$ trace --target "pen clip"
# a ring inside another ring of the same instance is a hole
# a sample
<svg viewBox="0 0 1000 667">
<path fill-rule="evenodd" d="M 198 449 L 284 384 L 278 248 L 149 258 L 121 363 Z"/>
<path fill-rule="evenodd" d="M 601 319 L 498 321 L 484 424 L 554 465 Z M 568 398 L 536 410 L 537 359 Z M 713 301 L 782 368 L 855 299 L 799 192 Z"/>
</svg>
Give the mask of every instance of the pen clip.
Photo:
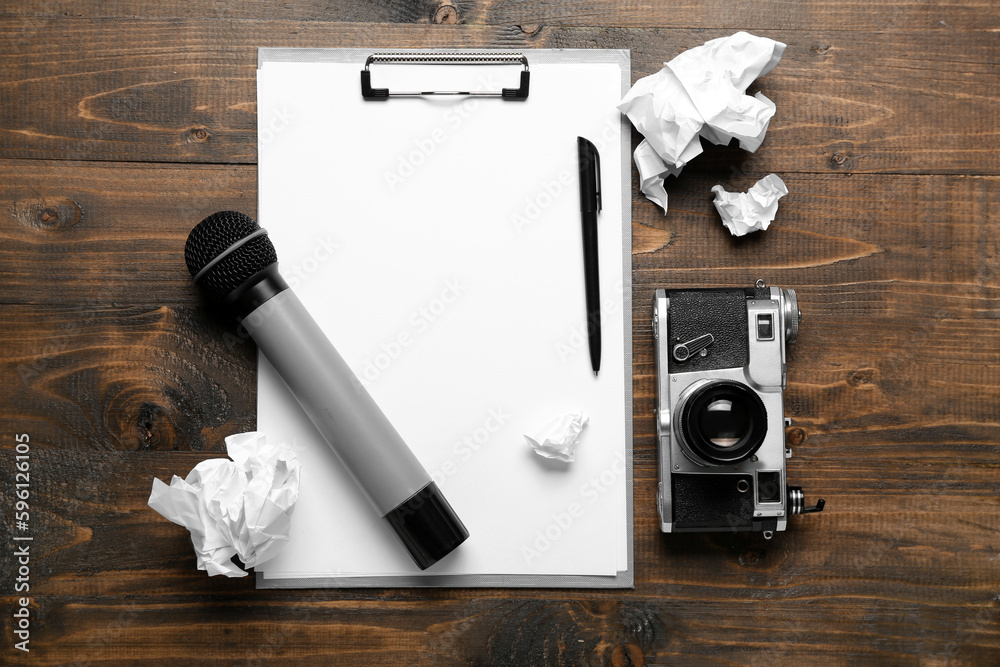
<svg viewBox="0 0 1000 667">
<path fill-rule="evenodd" d="M 589 177 L 587 180 L 593 183 L 594 199 L 594 203 L 596 206 L 596 211 L 602 211 L 602 193 L 601 180 L 600 157 L 599 153 L 595 145 L 589 140 L 583 137 L 578 137 L 579 166 L 582 178 L 585 170 L 589 171 Z"/>
<path fill-rule="evenodd" d="M 597 211 L 602 211 L 602 189 L 601 180 L 600 157 L 599 153 L 596 148 L 591 143 L 594 161 L 596 192 Z"/>
</svg>

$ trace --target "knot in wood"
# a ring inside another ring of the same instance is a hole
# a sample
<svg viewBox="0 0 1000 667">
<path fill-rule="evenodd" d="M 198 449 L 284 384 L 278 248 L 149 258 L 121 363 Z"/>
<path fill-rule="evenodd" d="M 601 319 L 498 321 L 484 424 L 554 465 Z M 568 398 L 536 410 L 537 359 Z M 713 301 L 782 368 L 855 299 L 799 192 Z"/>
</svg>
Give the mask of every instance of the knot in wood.
<svg viewBox="0 0 1000 667">
<path fill-rule="evenodd" d="M 646 664 L 642 650 L 634 644 L 627 643 L 615 646 L 611 653 L 610 663 L 615 667 L 630 667 Z"/>
<path fill-rule="evenodd" d="M 440 25 L 451 24 L 459 24 L 459 17 L 457 9 L 455 6 L 449 3 L 445 3 L 438 7 L 434 13 L 433 22 Z"/>
<path fill-rule="evenodd" d="M 859 386 L 872 383 L 872 375 L 870 371 L 866 370 L 859 370 L 861 371 L 856 371 L 850 374 L 847 381 L 853 386 Z"/>
<path fill-rule="evenodd" d="M 172 447 L 174 439 L 172 426 L 164 408 L 157 404 L 149 401 L 142 401 L 137 410 L 132 406 L 128 406 L 130 409 L 126 419 L 131 422 L 136 448 L 140 450 L 154 450 Z"/>
<path fill-rule="evenodd" d="M 739 564 L 742 566 L 751 566 L 761 563 L 764 559 L 766 554 L 765 550 L 756 548 L 752 548 L 740 554 L 739 559 Z"/>
<path fill-rule="evenodd" d="M 72 226 L 78 223 L 83 217 L 82 207 L 76 202 L 67 198 L 47 198 L 42 200 L 21 202 L 15 205 L 15 215 L 23 224 L 36 229 L 48 231 L 58 231 Z"/>
</svg>

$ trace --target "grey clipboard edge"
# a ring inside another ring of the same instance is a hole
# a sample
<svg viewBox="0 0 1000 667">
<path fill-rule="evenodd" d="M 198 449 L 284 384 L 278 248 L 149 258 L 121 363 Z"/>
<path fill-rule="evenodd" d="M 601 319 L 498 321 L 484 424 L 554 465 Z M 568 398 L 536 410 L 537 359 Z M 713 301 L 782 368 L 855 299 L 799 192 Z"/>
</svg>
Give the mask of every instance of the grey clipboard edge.
<svg viewBox="0 0 1000 667">
<path fill-rule="evenodd" d="M 350 577 L 282 578 L 265 579 L 261 573 L 256 574 L 256 589 L 374 588 L 540 588 L 617 589 L 634 588 L 631 568 L 614 576 L 584 575 L 503 575 L 499 574 L 485 575 L 385 575 Z"/>
<path fill-rule="evenodd" d="M 561 588 L 634 589 L 633 430 L 632 285 L 631 127 L 626 117 L 620 115 L 621 144 L 621 191 L 623 250 L 623 317 L 625 410 L 626 460 L 627 568 L 614 576 L 579 575 L 383 575 L 358 577 L 266 578 L 259 572 L 255 573 L 256 589 L 359 588 L 417 588 L 421 587 L 452 588 Z M 532 62 L 549 64 L 558 63 L 599 63 L 618 64 L 621 69 L 621 96 L 625 95 L 631 86 L 630 49 L 428 49 L 429 52 L 450 53 L 458 55 L 465 53 L 529 53 Z M 385 49 L 289 48 L 259 47 L 258 52 L 258 70 L 267 62 L 362 63 L 372 53 L 414 52 L 414 49 Z"/>
</svg>

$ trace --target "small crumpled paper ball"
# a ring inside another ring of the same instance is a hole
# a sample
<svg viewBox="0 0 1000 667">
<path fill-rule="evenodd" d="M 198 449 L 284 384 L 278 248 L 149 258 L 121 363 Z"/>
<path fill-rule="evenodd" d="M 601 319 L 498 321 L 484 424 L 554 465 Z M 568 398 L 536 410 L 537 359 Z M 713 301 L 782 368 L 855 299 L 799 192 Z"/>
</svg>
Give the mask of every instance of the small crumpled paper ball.
<svg viewBox="0 0 1000 667">
<path fill-rule="evenodd" d="M 581 411 L 564 414 L 554 419 L 542 427 L 523 436 L 537 454 L 543 457 L 569 463 L 575 460 L 575 449 L 579 443 L 582 430 L 589 421 L 589 417 Z"/>
<path fill-rule="evenodd" d="M 712 190 L 716 195 L 714 204 L 724 224 L 733 236 L 743 236 L 752 232 L 766 230 L 776 215 L 779 199 L 789 193 L 782 179 L 774 174 L 769 174 L 757 182 L 746 192 L 731 193 L 723 189 L 721 185 L 714 186 Z"/>
</svg>

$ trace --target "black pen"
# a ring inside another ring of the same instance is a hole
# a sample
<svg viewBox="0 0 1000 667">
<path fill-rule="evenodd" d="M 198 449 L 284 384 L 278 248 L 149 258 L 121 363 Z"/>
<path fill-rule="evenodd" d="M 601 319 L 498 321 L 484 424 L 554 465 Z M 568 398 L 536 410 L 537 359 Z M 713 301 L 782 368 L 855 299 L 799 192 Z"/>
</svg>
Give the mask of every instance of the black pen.
<svg viewBox="0 0 1000 667">
<path fill-rule="evenodd" d="M 593 143 L 582 137 L 578 137 L 578 148 L 584 260 L 588 337 L 592 369 L 596 377 L 600 368 L 601 352 L 601 321 L 599 283 L 598 248 L 597 215 L 601 208 L 600 163 L 599 153 Z"/>
</svg>

